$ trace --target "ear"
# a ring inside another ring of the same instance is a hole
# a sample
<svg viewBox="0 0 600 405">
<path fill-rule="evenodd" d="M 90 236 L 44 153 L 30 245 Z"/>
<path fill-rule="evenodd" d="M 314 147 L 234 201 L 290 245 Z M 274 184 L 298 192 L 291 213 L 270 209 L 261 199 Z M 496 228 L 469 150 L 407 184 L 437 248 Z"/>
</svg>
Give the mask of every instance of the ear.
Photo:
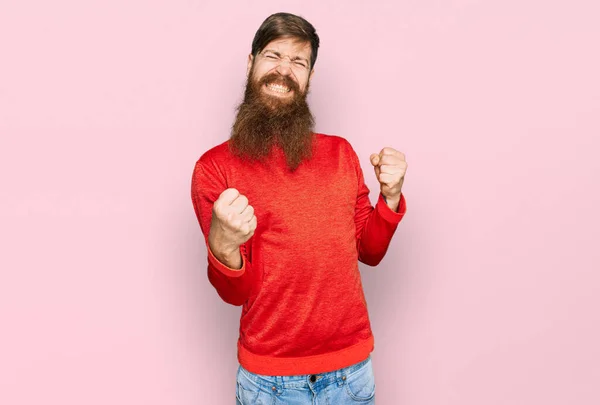
<svg viewBox="0 0 600 405">
<path fill-rule="evenodd" d="M 309 76 L 308 81 L 310 82 L 315 72 L 314 68 L 313 68 L 310 73 Z"/>
<path fill-rule="evenodd" d="M 248 55 L 247 70 L 246 75 L 248 78 L 251 68 L 252 68 L 253 60 L 253 55 L 251 54 Z"/>
</svg>

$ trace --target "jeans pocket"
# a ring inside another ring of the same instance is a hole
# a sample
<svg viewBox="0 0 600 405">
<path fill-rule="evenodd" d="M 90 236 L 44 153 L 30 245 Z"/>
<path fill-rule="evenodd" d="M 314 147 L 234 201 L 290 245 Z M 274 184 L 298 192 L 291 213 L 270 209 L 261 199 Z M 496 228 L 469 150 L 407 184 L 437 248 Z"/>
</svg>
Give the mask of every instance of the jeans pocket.
<svg viewBox="0 0 600 405">
<path fill-rule="evenodd" d="M 237 391 L 236 396 L 239 402 L 243 405 L 247 405 L 254 404 L 259 392 L 257 391 L 248 390 L 247 388 L 244 388 L 238 381 L 237 386 Z"/>
<path fill-rule="evenodd" d="M 237 389 L 236 396 L 238 401 L 243 405 L 273 405 L 273 395 L 257 382 L 251 379 L 240 369 L 238 369 L 237 378 Z"/>
<path fill-rule="evenodd" d="M 345 388 L 346 392 L 351 399 L 358 402 L 364 402 L 371 401 L 375 395 L 375 380 L 371 360 L 369 359 L 362 367 L 346 377 Z"/>
</svg>

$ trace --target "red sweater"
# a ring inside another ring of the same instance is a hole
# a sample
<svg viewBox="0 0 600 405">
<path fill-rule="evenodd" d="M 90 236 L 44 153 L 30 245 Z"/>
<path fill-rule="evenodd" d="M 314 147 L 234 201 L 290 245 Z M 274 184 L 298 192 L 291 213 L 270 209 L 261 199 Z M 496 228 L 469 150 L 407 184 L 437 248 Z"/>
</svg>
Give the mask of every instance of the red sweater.
<svg viewBox="0 0 600 405">
<path fill-rule="evenodd" d="M 208 248 L 208 279 L 225 302 L 242 307 L 238 345 L 238 360 L 242 366 L 252 372 L 267 375 L 314 374 L 336 370 L 366 359 L 375 347 L 357 261 L 373 266 L 377 265 L 385 254 L 391 239 L 406 210 L 405 200 L 402 195 L 397 213 L 391 210 L 380 195 L 375 208 L 371 205 L 357 155 L 347 141 L 341 137 L 316 134 L 316 144 L 313 157 L 301 164 L 295 172 L 288 170 L 282 150 L 276 147 L 265 164 L 235 158 L 226 142 L 207 151 L 196 163 L 192 180 L 192 202 L 202 230 L 207 242 L 213 203 L 226 188 L 235 188 L 249 199 L 257 218 L 257 228 L 253 237 L 240 247 L 243 263 L 241 270 L 231 269 L 219 262 Z"/>
</svg>

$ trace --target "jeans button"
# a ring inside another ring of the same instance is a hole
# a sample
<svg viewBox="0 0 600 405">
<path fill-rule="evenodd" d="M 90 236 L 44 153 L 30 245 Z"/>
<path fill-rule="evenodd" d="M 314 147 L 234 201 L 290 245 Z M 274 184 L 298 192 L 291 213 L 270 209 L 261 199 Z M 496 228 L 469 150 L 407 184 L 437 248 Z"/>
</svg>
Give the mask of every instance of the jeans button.
<svg viewBox="0 0 600 405">
<path fill-rule="evenodd" d="M 313 383 L 316 382 L 317 379 L 315 375 L 311 375 L 310 377 L 310 381 Z"/>
</svg>

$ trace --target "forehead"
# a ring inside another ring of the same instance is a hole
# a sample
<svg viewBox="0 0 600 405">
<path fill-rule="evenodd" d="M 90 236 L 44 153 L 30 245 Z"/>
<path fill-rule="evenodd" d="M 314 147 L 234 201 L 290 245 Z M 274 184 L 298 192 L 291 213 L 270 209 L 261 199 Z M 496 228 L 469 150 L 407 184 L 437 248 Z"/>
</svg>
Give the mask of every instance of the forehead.
<svg viewBox="0 0 600 405">
<path fill-rule="evenodd" d="M 265 46 L 263 50 L 273 50 L 284 54 L 304 57 L 307 59 L 311 56 L 311 47 L 310 42 L 287 37 L 277 39 L 270 42 Z"/>
</svg>

